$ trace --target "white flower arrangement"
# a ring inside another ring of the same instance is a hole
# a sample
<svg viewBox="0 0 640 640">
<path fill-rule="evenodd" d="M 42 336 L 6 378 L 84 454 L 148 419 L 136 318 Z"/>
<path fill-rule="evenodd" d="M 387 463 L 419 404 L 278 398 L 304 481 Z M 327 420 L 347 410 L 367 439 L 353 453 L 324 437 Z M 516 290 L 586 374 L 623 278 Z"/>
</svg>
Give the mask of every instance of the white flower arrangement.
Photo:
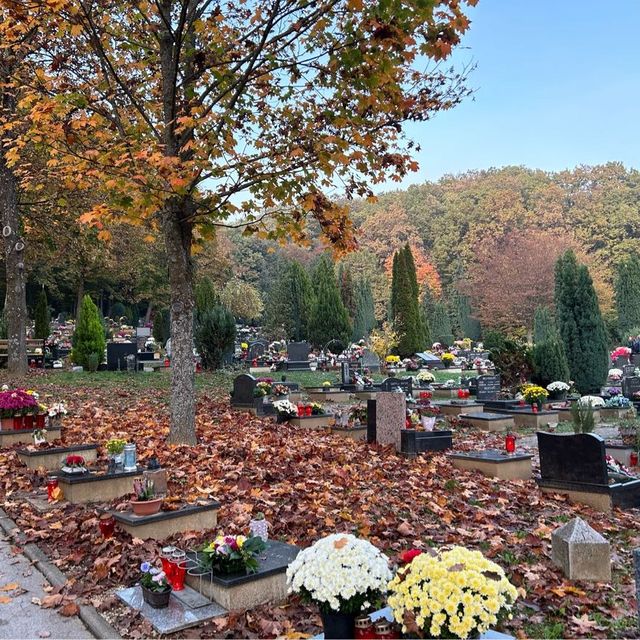
<svg viewBox="0 0 640 640">
<path fill-rule="evenodd" d="M 570 385 L 562 381 L 555 381 L 551 383 L 545 388 L 549 391 L 554 392 L 568 391 L 570 389 Z"/>
<path fill-rule="evenodd" d="M 290 417 L 297 417 L 297 407 L 292 403 L 288 400 L 280 400 L 273 402 L 274 408 L 278 414 L 278 415 Z"/>
<path fill-rule="evenodd" d="M 622 370 L 618 368 L 613 368 L 608 371 L 608 378 L 614 380 L 618 380 L 622 379 L 623 375 L 623 370 Z"/>
<path fill-rule="evenodd" d="M 582 396 L 578 401 L 581 406 L 587 406 L 590 402 L 592 408 L 596 409 L 605 406 L 605 401 L 601 397 L 588 395 L 586 396 Z"/>
<path fill-rule="evenodd" d="M 435 378 L 434 374 L 427 370 L 421 370 L 416 376 L 416 380 L 420 382 L 434 382 Z"/>
<path fill-rule="evenodd" d="M 385 592 L 392 575 L 388 565 L 388 558 L 378 549 L 366 540 L 357 538 L 351 534 L 333 534 L 319 540 L 310 547 L 301 551 L 287 569 L 287 581 L 290 593 L 295 592 L 300 594 L 305 600 L 314 602 L 325 612 L 359 613 L 365 602 L 371 602 Z"/>
<path fill-rule="evenodd" d="M 68 412 L 63 402 L 57 402 L 53 404 L 48 408 L 48 416 L 51 418 L 58 418 L 68 414 Z"/>
</svg>

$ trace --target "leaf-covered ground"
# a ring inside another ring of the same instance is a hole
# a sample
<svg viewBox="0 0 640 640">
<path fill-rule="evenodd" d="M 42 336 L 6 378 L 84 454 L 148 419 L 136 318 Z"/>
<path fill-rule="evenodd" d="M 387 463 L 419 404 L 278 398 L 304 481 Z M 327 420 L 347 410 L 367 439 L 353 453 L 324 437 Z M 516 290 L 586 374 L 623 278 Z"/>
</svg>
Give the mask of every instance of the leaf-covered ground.
<svg viewBox="0 0 640 640">
<path fill-rule="evenodd" d="M 272 525 L 271 536 L 304 546 L 333 531 L 355 532 L 392 554 L 411 546 L 458 544 L 479 549 L 504 567 L 522 594 L 513 619 L 505 629 L 520 637 L 637 637 L 631 549 L 640 546 L 637 511 L 616 511 L 609 517 L 570 503 L 561 496 L 541 494 L 534 481 L 500 481 L 454 469 L 444 455 L 426 455 L 410 461 L 385 448 L 358 443 L 328 434 L 313 433 L 230 410 L 224 388 L 209 387 L 201 390 L 197 415 L 198 446 L 167 446 L 168 418 L 165 388 L 143 388 L 126 384 L 88 387 L 58 386 L 55 376 L 38 376 L 29 381 L 45 402 L 64 399 L 71 410 L 64 427 L 64 443 L 105 443 L 109 437 L 122 436 L 136 442 L 142 462 L 154 454 L 170 472 L 171 507 L 213 496 L 222 503 L 219 526 L 229 532 L 245 532 L 252 512 L 263 511 Z M 123 501 L 87 507 L 68 505 L 40 513 L 25 498 L 34 493 L 44 494 L 45 475 L 24 469 L 11 449 L 0 452 L 2 498 L 5 510 L 72 580 L 63 594 L 54 593 L 46 604 L 66 606 L 84 598 L 96 605 L 125 637 L 148 637 L 154 634 L 138 615 L 119 604 L 113 595 L 113 588 L 135 584 L 139 562 L 156 556 L 162 544 L 137 540 L 122 532 L 104 542 L 97 527 L 98 511 Z M 551 531 L 578 514 L 608 538 L 612 545 L 613 580 L 610 585 L 566 581 L 550 559 Z M 185 633 L 185 637 L 268 637 L 319 632 L 320 621 L 314 609 L 292 599 L 283 606 L 263 606 L 248 612 L 236 612 Z M 453 438 L 457 449 L 502 445 L 499 436 L 458 431 Z M 194 547 L 205 539 L 202 534 L 174 537 L 177 546 Z"/>
</svg>

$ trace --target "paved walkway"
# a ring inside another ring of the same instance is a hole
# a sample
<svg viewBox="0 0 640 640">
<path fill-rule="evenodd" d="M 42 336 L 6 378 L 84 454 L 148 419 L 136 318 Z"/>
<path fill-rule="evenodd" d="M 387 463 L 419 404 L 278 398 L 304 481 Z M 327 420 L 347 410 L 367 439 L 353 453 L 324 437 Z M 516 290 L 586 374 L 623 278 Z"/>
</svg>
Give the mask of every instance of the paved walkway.
<svg viewBox="0 0 640 640">
<path fill-rule="evenodd" d="M 0 639 L 18 639 L 22 640 L 43 638 L 60 639 L 92 639 L 93 637 L 78 617 L 74 616 L 66 618 L 57 613 L 55 609 L 44 609 L 32 602 L 32 598 L 43 599 L 47 595 L 43 590 L 43 585 L 47 585 L 46 578 L 20 553 L 13 553 L 9 542 L 0 538 Z"/>
</svg>

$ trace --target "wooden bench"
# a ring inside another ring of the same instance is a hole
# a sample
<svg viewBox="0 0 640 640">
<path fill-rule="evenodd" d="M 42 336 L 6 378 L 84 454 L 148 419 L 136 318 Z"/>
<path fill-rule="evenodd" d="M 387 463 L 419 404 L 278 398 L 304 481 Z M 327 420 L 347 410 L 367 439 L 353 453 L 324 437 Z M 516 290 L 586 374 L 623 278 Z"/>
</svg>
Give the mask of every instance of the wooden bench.
<svg viewBox="0 0 640 640">
<path fill-rule="evenodd" d="M 44 362 L 46 353 L 45 344 L 45 340 L 41 339 L 26 339 L 27 355 L 27 362 L 30 363 L 34 361 L 38 367 L 44 367 Z M 9 341 L 6 339 L 0 339 L 0 362 L 8 360 L 8 345 Z"/>
</svg>

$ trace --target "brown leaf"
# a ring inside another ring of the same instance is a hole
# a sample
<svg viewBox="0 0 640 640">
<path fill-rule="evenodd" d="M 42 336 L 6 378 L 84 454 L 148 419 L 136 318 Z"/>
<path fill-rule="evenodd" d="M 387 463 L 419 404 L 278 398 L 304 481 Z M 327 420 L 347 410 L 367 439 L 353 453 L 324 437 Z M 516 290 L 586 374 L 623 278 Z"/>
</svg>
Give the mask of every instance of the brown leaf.
<svg viewBox="0 0 640 640">
<path fill-rule="evenodd" d="M 69 602 L 62 607 L 59 612 L 62 615 L 66 617 L 77 615 L 79 611 L 79 606 L 74 602 Z"/>
<path fill-rule="evenodd" d="M 11 583 L 7 583 L 9 584 L 0 587 L 0 591 L 12 591 L 16 589 L 21 588 L 20 587 L 19 583 L 15 582 Z"/>
<path fill-rule="evenodd" d="M 341 549 L 346 546 L 348 542 L 348 538 L 339 538 L 341 539 L 335 541 L 333 546 L 337 549 Z"/>
<path fill-rule="evenodd" d="M 7 604 L 11 602 L 12 602 L 12 598 L 7 596 L 0 596 L 0 604 Z"/>
</svg>

